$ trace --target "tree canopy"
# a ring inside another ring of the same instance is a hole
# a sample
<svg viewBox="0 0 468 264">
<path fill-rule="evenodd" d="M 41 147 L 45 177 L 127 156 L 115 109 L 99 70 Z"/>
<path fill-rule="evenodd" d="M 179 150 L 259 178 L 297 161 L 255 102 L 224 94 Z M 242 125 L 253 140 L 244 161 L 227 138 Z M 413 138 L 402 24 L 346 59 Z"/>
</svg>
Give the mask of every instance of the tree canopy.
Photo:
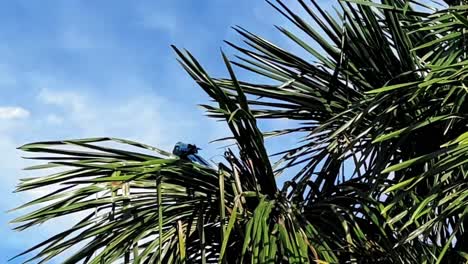
<svg viewBox="0 0 468 264">
<path fill-rule="evenodd" d="M 43 165 L 35 166 L 27 169 L 61 169 L 54 174 L 21 180 L 16 191 L 26 191 L 53 185 L 53 191 L 18 208 L 36 206 L 34 210 L 14 220 L 17 230 L 23 230 L 62 216 L 85 213 L 78 223 L 20 254 L 32 255 L 31 260 L 45 262 L 79 245 L 63 263 L 246 263 L 463 263 L 468 261 L 467 219 L 468 207 L 468 58 L 468 2 L 462 1 L 387 0 L 377 1 L 354 0 L 334 1 L 336 13 L 329 13 L 318 1 L 296 0 L 301 10 L 293 9 L 289 1 L 267 2 L 292 23 L 294 30 L 278 27 L 279 31 L 309 54 L 308 58 L 284 49 L 241 27 L 234 28 L 245 39 L 243 44 L 227 42 L 239 55 L 234 59 L 222 54 L 228 77 L 212 77 L 189 51 L 174 48 L 181 65 L 215 103 L 204 106 L 209 116 L 227 122 L 238 150 L 228 150 L 224 155 L 226 161 L 211 167 L 183 160 L 155 147 L 123 139 L 101 138 L 40 142 L 23 145 L 20 150 L 37 154 L 30 158 L 48 161 Z M 287 146 L 279 153 L 268 153 L 263 138 L 287 135 L 296 136 L 299 145 L 293 147 Z M 266 83 L 241 81 L 235 73 L 239 68 L 268 79 Z M 288 119 L 296 122 L 277 123 L 275 131 L 261 131 L 256 124 L 265 119 Z M 289 171 L 296 172 L 282 187 L 277 185 L 276 176 Z M 117 144 L 141 148 L 142 152 L 130 150 Z M 270 154 L 281 155 L 279 161 L 273 163 Z"/>
</svg>

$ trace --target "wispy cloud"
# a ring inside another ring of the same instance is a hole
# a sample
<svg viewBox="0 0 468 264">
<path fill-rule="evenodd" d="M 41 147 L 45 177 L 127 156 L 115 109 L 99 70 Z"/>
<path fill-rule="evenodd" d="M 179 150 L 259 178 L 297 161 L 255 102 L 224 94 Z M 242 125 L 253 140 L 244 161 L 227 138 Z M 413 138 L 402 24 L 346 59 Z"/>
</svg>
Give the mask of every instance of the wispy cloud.
<svg viewBox="0 0 468 264">
<path fill-rule="evenodd" d="M 138 94 L 123 98 L 108 98 L 102 95 L 81 93 L 76 90 L 48 89 L 42 89 L 37 98 L 39 102 L 56 108 L 57 113 L 51 113 L 46 117 L 46 121 L 54 123 L 61 122 L 61 129 L 73 131 L 73 137 L 85 137 L 106 136 L 123 137 L 144 142 L 168 149 L 178 140 L 196 140 L 200 142 L 207 142 L 223 135 L 225 131 L 214 122 L 207 121 L 200 112 L 194 111 L 195 107 L 191 105 L 182 105 L 176 102 L 170 101 L 165 97 L 152 94 Z M 211 129 L 208 134 L 203 128 L 207 126 Z"/>
<path fill-rule="evenodd" d="M 5 106 L 4 107 L 0 107 L 0 119 L 9 119 L 7 120 L 16 119 L 22 119 L 26 118 L 30 116 L 30 112 L 27 110 L 21 107 L 17 107 Z"/>
<path fill-rule="evenodd" d="M 48 88 L 44 88 L 40 90 L 38 96 L 39 101 L 45 104 L 57 106 L 70 109 L 75 112 L 79 112 L 84 110 L 85 106 L 85 96 L 74 91 L 58 90 L 53 90 Z"/>
<path fill-rule="evenodd" d="M 58 125 L 62 124 L 64 120 L 63 119 L 63 118 L 55 114 L 49 114 L 48 116 L 47 114 L 46 120 L 48 124 L 54 125 Z"/>
</svg>

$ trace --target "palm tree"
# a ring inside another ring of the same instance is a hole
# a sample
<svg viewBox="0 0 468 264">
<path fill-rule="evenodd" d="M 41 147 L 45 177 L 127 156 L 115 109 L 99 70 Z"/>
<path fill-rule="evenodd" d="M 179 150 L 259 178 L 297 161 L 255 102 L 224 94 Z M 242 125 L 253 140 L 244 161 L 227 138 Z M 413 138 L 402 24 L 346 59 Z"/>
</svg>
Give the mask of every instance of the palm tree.
<svg viewBox="0 0 468 264">
<path fill-rule="evenodd" d="M 238 149 L 225 152 L 225 162 L 211 167 L 180 159 L 165 151 L 141 143 L 113 138 L 100 138 L 33 143 L 20 147 L 24 151 L 48 155 L 31 157 L 49 162 L 29 169 L 59 168 L 63 170 L 52 175 L 21 180 L 17 191 L 25 191 L 47 186 L 55 186 L 54 192 L 19 207 L 43 206 L 14 220 L 17 230 L 23 230 L 55 218 L 80 212 L 86 213 L 78 223 L 21 254 L 34 253 L 31 259 L 45 262 L 79 244 L 80 249 L 72 252 L 64 263 L 157 263 L 408 263 L 462 263 L 468 260 L 467 220 L 468 206 L 468 58 L 468 6 L 466 1 L 383 0 L 379 2 L 360 0 L 337 1 L 337 13 L 329 14 L 316 1 L 297 0 L 304 16 L 281 0 L 269 3 L 309 38 L 305 39 L 280 26 L 278 30 L 310 54 L 310 59 L 295 55 L 240 27 L 234 28 L 245 39 L 245 46 L 229 43 L 240 55 L 232 61 L 222 54 L 229 76 L 221 79 L 210 76 L 190 53 L 174 48 L 183 67 L 217 105 L 205 105 L 209 116 L 227 121 Z M 281 150 L 279 161 L 273 163 L 264 145 L 264 137 L 281 136 L 287 134 L 300 138 L 298 146 Z M 269 83 L 251 83 L 238 80 L 232 65 L 270 79 Z M 261 119 L 283 119 L 296 120 L 274 131 L 260 131 L 256 124 Z M 277 186 L 276 177 L 283 172 L 299 171 L 282 186 Z M 145 150 L 140 152 L 99 144 L 103 142 L 129 145 Z"/>
</svg>

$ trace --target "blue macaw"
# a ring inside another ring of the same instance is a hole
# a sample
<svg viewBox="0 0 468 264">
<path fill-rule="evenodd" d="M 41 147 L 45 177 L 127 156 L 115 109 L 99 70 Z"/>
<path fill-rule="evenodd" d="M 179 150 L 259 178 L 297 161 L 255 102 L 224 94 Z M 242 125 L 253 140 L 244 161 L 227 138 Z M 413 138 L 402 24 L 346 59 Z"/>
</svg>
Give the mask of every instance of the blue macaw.
<svg viewBox="0 0 468 264">
<path fill-rule="evenodd" d="M 196 154 L 198 154 L 198 150 L 202 150 L 193 144 L 188 144 L 181 142 L 177 142 L 174 148 L 172 153 L 182 159 L 188 160 L 205 166 L 210 166 L 208 162 L 200 156 Z"/>
</svg>

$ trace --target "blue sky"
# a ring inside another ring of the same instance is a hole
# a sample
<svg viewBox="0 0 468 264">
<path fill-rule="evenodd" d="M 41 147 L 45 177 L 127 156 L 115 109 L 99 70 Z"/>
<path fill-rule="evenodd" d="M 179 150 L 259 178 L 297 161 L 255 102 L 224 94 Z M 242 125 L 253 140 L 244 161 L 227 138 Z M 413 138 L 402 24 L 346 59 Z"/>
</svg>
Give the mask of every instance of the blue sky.
<svg viewBox="0 0 468 264">
<path fill-rule="evenodd" d="M 240 40 L 230 27 L 236 25 L 241 25 L 283 46 L 296 49 L 273 28 L 273 24 L 281 25 L 286 23 L 265 1 L 239 0 L 206 0 L 202 1 L 184 0 L 122 1 L 18 1 L 0 1 L 0 112 L 0 148 L 2 155 L 0 165 L 2 177 L 0 209 L 4 212 L 26 201 L 38 193 L 11 194 L 18 179 L 31 175 L 19 170 L 31 163 L 20 158 L 21 154 L 15 148 L 27 142 L 46 140 L 103 136 L 112 136 L 132 139 L 168 149 L 178 140 L 196 143 L 204 149 L 202 153 L 207 158 L 223 151 L 218 149 L 219 145 L 207 145 L 209 141 L 226 135 L 227 131 L 223 124 L 206 118 L 196 104 L 207 102 L 207 97 L 191 80 L 178 64 L 169 45 L 174 44 L 188 49 L 215 75 L 226 74 L 219 53 L 219 47 L 225 48 L 228 54 L 232 53 L 221 40 L 228 39 L 235 42 Z M 0 220 L 0 262 L 5 263 L 8 258 L 58 230 L 66 223 L 66 219 L 50 225 L 46 224 L 26 232 L 17 233 L 12 231 L 8 222 L 15 214 L 1 213 Z"/>
</svg>

